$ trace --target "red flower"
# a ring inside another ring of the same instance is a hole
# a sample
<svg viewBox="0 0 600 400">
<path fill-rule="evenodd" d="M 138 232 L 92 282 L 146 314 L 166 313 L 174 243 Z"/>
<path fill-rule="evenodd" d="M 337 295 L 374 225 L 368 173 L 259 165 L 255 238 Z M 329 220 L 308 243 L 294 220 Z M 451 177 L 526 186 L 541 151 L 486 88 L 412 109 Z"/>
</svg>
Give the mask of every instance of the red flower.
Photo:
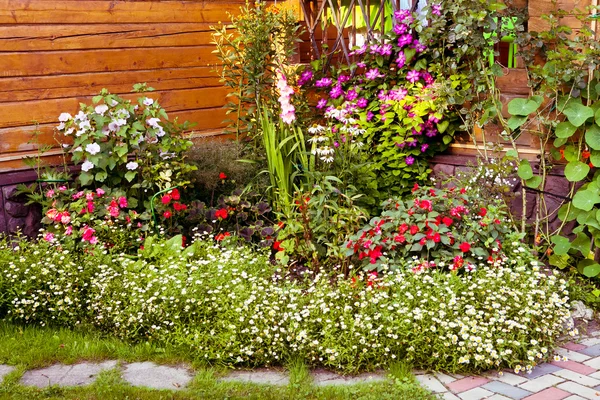
<svg viewBox="0 0 600 400">
<path fill-rule="evenodd" d="M 226 219 L 228 215 L 227 209 L 223 208 L 221 209 L 216 211 L 215 216 L 218 218 L 222 219 Z"/>
<path fill-rule="evenodd" d="M 439 243 L 441 240 L 441 236 L 440 234 L 436 232 L 433 236 L 433 239 L 434 243 Z"/>
<path fill-rule="evenodd" d="M 499 224 L 502 222 L 498 219 L 495 219 L 494 222 L 495 224 Z"/>
<path fill-rule="evenodd" d="M 450 227 L 452 225 L 453 221 L 453 219 L 449 217 L 444 217 L 442 220 L 443 223 L 448 227 Z"/>
<path fill-rule="evenodd" d="M 215 238 L 216 241 L 221 241 L 225 239 L 225 237 L 229 237 L 230 235 L 229 231 L 224 233 L 218 234 Z"/>
<path fill-rule="evenodd" d="M 408 229 L 408 225 L 405 223 L 404 223 L 400 225 L 398 229 L 400 234 L 404 234 Z"/>
<path fill-rule="evenodd" d="M 179 193 L 178 189 L 173 189 L 173 190 L 169 192 L 173 200 L 180 200 L 180 191 Z"/>
<path fill-rule="evenodd" d="M 465 194 L 466 193 L 466 189 L 465 188 L 461 188 L 460 191 L 461 194 Z"/>
<path fill-rule="evenodd" d="M 419 189 L 419 187 L 418 183 L 415 183 L 412 190 L 413 193 Z"/>
<path fill-rule="evenodd" d="M 166 205 L 171 201 L 172 197 L 168 194 L 161 196 L 161 200 L 162 204 Z"/>
<path fill-rule="evenodd" d="M 183 211 L 187 209 L 187 206 L 185 204 L 181 204 L 181 203 L 176 202 L 173 204 L 173 208 L 177 211 Z"/>
<path fill-rule="evenodd" d="M 122 196 L 118 198 L 118 202 L 120 207 L 122 208 L 126 208 L 128 205 L 128 203 L 126 197 Z"/>
<path fill-rule="evenodd" d="M 582 157 L 585 159 L 589 158 L 591 154 L 590 153 L 589 151 L 585 150 L 582 153 Z"/>
<path fill-rule="evenodd" d="M 471 246 L 468 242 L 464 242 L 460 244 L 459 249 L 464 253 L 469 251 L 471 247 Z"/>
<path fill-rule="evenodd" d="M 481 207 L 480 210 L 479 214 L 481 217 L 485 217 L 487 214 L 487 209 L 483 207 Z"/>
<path fill-rule="evenodd" d="M 431 201 L 429 200 L 421 200 L 419 203 L 419 208 L 429 211 L 431 211 L 433 210 L 433 206 Z"/>
<path fill-rule="evenodd" d="M 452 270 L 455 270 L 463 266 L 464 264 L 464 259 L 459 255 L 458 255 L 454 258 L 453 263 Z"/>
<path fill-rule="evenodd" d="M 219 177 L 219 179 L 223 180 L 227 179 L 227 175 L 224 172 L 220 172 Z"/>
<path fill-rule="evenodd" d="M 284 249 L 281 245 L 281 241 L 275 241 L 273 245 L 274 250 L 279 251 L 284 251 Z"/>
<path fill-rule="evenodd" d="M 412 225 L 410 228 L 410 233 L 411 235 L 415 235 L 419 230 L 418 226 L 416 225 Z"/>
<path fill-rule="evenodd" d="M 420 239 L 419 244 L 423 246 L 424 245 L 426 244 L 427 239 L 424 237 Z"/>
<path fill-rule="evenodd" d="M 394 241 L 400 243 L 404 243 L 406 240 L 405 236 L 402 234 L 398 235 L 397 234 L 394 238 Z"/>
<path fill-rule="evenodd" d="M 167 219 L 171 218 L 172 214 L 168 209 L 167 211 L 166 211 L 163 213 L 163 217 Z"/>
</svg>

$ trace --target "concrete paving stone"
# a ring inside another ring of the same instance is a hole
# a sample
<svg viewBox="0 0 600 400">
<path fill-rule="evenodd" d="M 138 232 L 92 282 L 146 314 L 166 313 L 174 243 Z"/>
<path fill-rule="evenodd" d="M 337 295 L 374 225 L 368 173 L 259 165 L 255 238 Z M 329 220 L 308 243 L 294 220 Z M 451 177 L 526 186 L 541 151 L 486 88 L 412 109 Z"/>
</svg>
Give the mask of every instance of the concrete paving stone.
<svg viewBox="0 0 600 400">
<path fill-rule="evenodd" d="M 483 377 L 475 376 L 470 376 L 453 382 L 447 385 L 446 385 L 452 392 L 456 393 L 460 393 L 465 392 L 469 390 L 483 385 L 491 381 Z"/>
<path fill-rule="evenodd" d="M 166 389 L 175 390 L 182 389 L 192 381 L 193 375 L 188 368 L 181 366 L 174 367 L 158 365 L 151 362 L 139 362 L 137 363 L 126 364 L 122 374 L 124 380 L 133 386 L 144 387 L 155 389 Z"/>
<path fill-rule="evenodd" d="M 439 399 L 444 400 L 460 400 L 460 398 L 454 394 L 450 392 L 445 392 L 439 395 L 442 397 Z"/>
<path fill-rule="evenodd" d="M 584 364 L 578 363 L 574 361 L 559 361 L 557 362 L 553 361 L 552 364 L 553 365 L 560 367 L 563 369 L 568 369 L 579 373 L 585 375 L 589 375 L 592 373 L 596 372 L 596 369 Z"/>
<path fill-rule="evenodd" d="M 584 400 L 586 399 L 577 395 L 572 395 L 568 397 L 563 400 Z"/>
<path fill-rule="evenodd" d="M 562 400 L 571 395 L 572 394 L 563 390 L 554 387 L 546 389 L 523 399 L 524 400 Z"/>
<path fill-rule="evenodd" d="M 421 386 L 425 388 L 434 393 L 441 393 L 449 391 L 434 375 L 428 374 L 424 375 L 420 375 L 416 376 L 417 381 L 421 384 Z"/>
<path fill-rule="evenodd" d="M 449 375 L 439 372 L 434 372 L 433 374 L 437 380 L 438 380 L 443 384 L 448 384 L 457 380 L 457 379 Z"/>
<path fill-rule="evenodd" d="M 570 381 L 573 381 L 588 387 L 594 387 L 600 385 L 600 380 L 569 370 L 563 369 L 564 370 L 557 371 L 552 374 Z"/>
<path fill-rule="evenodd" d="M 594 345 L 581 350 L 580 349 L 580 353 L 587 355 L 591 357 L 596 357 L 600 356 L 600 344 L 598 345 Z M 573 360 L 578 361 L 573 358 L 572 357 Z"/>
<path fill-rule="evenodd" d="M 585 338 L 579 342 L 583 345 L 586 346 L 592 346 L 599 345 L 600 343 L 600 338 L 596 337 L 592 337 L 594 338 Z"/>
<path fill-rule="evenodd" d="M 596 357 L 594 358 L 593 358 L 584 362 L 583 363 L 583 364 L 588 366 L 597 370 L 600 370 L 600 357 Z"/>
<path fill-rule="evenodd" d="M 527 377 L 517 375 L 510 372 L 504 371 L 500 375 L 498 371 L 494 371 L 487 374 L 486 375 L 488 378 L 508 384 L 514 386 L 528 381 Z"/>
<path fill-rule="evenodd" d="M 25 386 L 32 386 L 40 388 L 44 388 L 49 386 L 56 385 L 65 387 L 72 386 L 83 386 L 91 384 L 95 381 L 97 376 L 101 371 L 115 368 L 118 361 L 107 361 L 100 363 L 90 363 L 86 362 L 72 365 L 68 365 L 56 364 L 46 368 L 26 371 L 21 378 L 21 384 Z"/>
<path fill-rule="evenodd" d="M 378 382 L 386 380 L 386 374 L 382 371 L 351 376 L 344 376 L 322 369 L 318 369 L 311 372 L 313 383 L 318 386 L 337 385 L 351 385 L 359 383 Z M 417 375 L 417 380 L 420 377 L 426 375 Z"/>
<path fill-rule="evenodd" d="M 578 395 L 587 399 L 596 399 L 600 398 L 600 393 L 596 390 L 579 384 L 574 382 L 569 381 L 560 384 L 556 387 L 569 393 Z"/>
<path fill-rule="evenodd" d="M 590 377 L 595 379 L 599 379 L 600 381 L 600 371 L 599 371 L 597 372 L 596 372 L 592 374 L 588 375 Z"/>
<path fill-rule="evenodd" d="M 586 354 L 588 353 L 584 354 L 583 351 L 579 352 L 571 350 L 564 348 L 557 348 L 555 352 L 557 354 L 561 356 L 567 357 L 570 360 L 578 362 L 582 362 L 587 360 L 591 358 L 593 356 Z M 586 348 L 584 349 L 588 349 L 590 348 Z"/>
<path fill-rule="evenodd" d="M 563 343 L 562 347 L 573 351 L 579 351 L 583 349 L 587 348 L 587 346 L 577 343 L 572 342 L 568 342 L 564 344 Z"/>
<path fill-rule="evenodd" d="M 556 385 L 559 383 L 564 382 L 564 379 L 550 374 L 549 375 L 545 375 L 529 381 L 518 386 L 521 388 L 527 390 L 534 393 L 539 392 L 545 389 Z"/>
<path fill-rule="evenodd" d="M 530 380 L 538 378 L 538 377 L 546 375 L 561 369 L 563 368 L 547 363 L 543 363 L 545 364 L 539 364 L 541 365 L 535 367 L 530 374 L 526 374 L 520 375 L 518 376 L 522 376 Z"/>
<path fill-rule="evenodd" d="M 3 381 L 4 377 L 10 373 L 15 370 L 15 367 L 10 366 L 6 365 L 0 365 L 0 383 Z"/>
<path fill-rule="evenodd" d="M 508 397 L 503 396 L 499 394 L 495 394 L 492 396 L 487 398 L 486 400 L 513 400 Z"/>
<path fill-rule="evenodd" d="M 505 383 L 497 381 L 493 381 L 481 386 L 481 387 L 492 392 L 503 395 L 515 400 L 519 400 L 532 394 L 532 393 L 528 391 Z"/>
<path fill-rule="evenodd" d="M 457 395 L 463 400 L 478 400 L 485 399 L 493 395 L 494 393 L 480 387 L 477 387 L 461 393 Z"/>
</svg>

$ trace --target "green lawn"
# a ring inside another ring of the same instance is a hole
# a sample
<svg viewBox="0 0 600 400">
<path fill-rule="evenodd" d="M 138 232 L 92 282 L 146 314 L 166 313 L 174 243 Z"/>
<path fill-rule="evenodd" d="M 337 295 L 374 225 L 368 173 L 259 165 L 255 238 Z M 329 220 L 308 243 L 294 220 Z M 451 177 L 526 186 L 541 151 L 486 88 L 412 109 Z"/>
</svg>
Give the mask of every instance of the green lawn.
<svg viewBox="0 0 600 400">
<path fill-rule="evenodd" d="M 157 399 L 345 399 L 405 399 L 410 400 L 431 399 L 435 398 L 418 386 L 407 365 L 395 364 L 389 371 L 390 379 L 385 382 L 354 385 L 345 387 L 317 387 L 312 385 L 307 367 L 302 362 L 289 361 L 286 367 L 290 375 L 290 384 L 286 386 L 274 386 L 224 382 L 217 379 L 227 371 L 217 366 L 208 366 L 187 357 L 185 352 L 176 349 L 148 344 L 131 345 L 118 340 L 105 338 L 89 332 L 75 332 L 65 329 L 26 327 L 0 321 L 0 363 L 16 366 L 17 370 L 7 376 L 0 386 L 0 399 Z M 57 363 L 72 363 L 82 360 L 100 361 L 107 359 L 117 359 L 123 361 L 151 361 L 168 364 L 187 362 L 193 366 L 197 374 L 191 385 L 185 390 L 176 392 L 149 390 L 130 387 L 120 379 L 118 371 L 111 370 L 101 373 L 95 383 L 89 387 L 67 389 L 52 387 L 43 390 L 23 387 L 18 382 L 24 371 Z"/>
</svg>

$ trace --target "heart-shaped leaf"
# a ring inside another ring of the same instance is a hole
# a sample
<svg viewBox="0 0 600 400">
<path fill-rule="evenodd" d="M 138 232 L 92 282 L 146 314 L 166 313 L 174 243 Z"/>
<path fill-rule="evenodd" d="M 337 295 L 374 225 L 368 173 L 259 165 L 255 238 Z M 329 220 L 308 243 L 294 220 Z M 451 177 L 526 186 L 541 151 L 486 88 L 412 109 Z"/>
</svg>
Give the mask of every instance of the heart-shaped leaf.
<svg viewBox="0 0 600 400">
<path fill-rule="evenodd" d="M 518 168 L 518 176 L 522 179 L 527 180 L 532 178 L 533 176 L 533 171 L 531 166 L 528 160 L 521 160 L 520 164 Z"/>
<path fill-rule="evenodd" d="M 594 110 L 591 108 L 581 104 L 577 103 L 569 103 L 569 104 L 563 111 L 563 112 L 574 126 L 578 127 L 584 124 L 588 118 L 594 117 Z"/>
<path fill-rule="evenodd" d="M 577 129 L 574 125 L 567 121 L 562 121 L 564 122 L 561 122 L 557 125 L 555 133 L 558 138 L 566 138 L 570 137 L 574 134 Z"/>
<path fill-rule="evenodd" d="M 537 188 L 542 182 L 542 177 L 538 175 L 535 175 L 531 178 L 526 180 L 526 185 L 531 188 Z"/>
<path fill-rule="evenodd" d="M 588 174 L 591 168 L 586 164 L 582 162 L 577 160 L 578 161 L 573 161 L 568 163 L 565 168 L 565 177 L 571 182 L 577 182 L 583 180 Z"/>
<path fill-rule="evenodd" d="M 539 106 L 537 102 L 533 100 L 522 98 L 515 98 L 508 103 L 508 112 L 512 115 L 523 116 L 527 116 L 532 113 L 536 111 Z"/>
<path fill-rule="evenodd" d="M 507 124 L 510 129 L 514 131 L 515 130 L 520 127 L 527 121 L 528 117 L 526 116 L 521 116 L 513 115 L 507 120 Z"/>
<path fill-rule="evenodd" d="M 592 151 L 590 157 L 589 161 L 595 166 L 600 166 L 600 151 Z"/>
<path fill-rule="evenodd" d="M 593 260 L 587 259 L 583 259 L 585 260 L 582 260 L 578 263 L 577 268 L 581 273 L 587 277 L 591 278 L 597 276 L 600 272 L 600 264 L 597 263 Z"/>
<path fill-rule="evenodd" d="M 551 237 L 551 242 L 555 245 L 553 249 L 554 253 L 558 255 L 566 255 L 568 252 L 571 246 L 570 242 L 568 238 L 561 236 L 555 235 Z"/>
<path fill-rule="evenodd" d="M 590 251 L 591 241 L 591 239 L 584 233 L 579 233 L 575 239 L 571 244 L 571 248 L 572 248 L 580 252 L 585 257 L 587 257 Z"/>
<path fill-rule="evenodd" d="M 555 266 L 561 269 L 567 268 L 570 257 L 566 255 L 561 255 L 553 254 L 549 257 L 549 261 L 550 265 Z"/>
<path fill-rule="evenodd" d="M 597 126 L 599 125 L 592 125 L 586 130 L 585 137 L 587 145 L 591 148 L 595 150 L 600 150 L 600 127 Z"/>
</svg>

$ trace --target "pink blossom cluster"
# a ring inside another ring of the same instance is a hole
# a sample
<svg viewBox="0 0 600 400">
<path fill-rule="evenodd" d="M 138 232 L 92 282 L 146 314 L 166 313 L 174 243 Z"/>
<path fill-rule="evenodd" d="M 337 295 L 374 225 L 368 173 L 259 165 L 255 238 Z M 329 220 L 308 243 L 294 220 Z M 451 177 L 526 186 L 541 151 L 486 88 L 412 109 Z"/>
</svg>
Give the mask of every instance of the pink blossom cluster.
<svg viewBox="0 0 600 400">
<path fill-rule="evenodd" d="M 281 70 L 277 69 L 276 71 L 278 79 L 276 86 L 278 90 L 280 95 L 279 100 L 281 107 L 282 111 L 280 115 L 281 119 L 288 125 L 292 123 L 296 119 L 295 112 L 295 107 L 290 103 L 291 96 L 294 92 L 293 88 L 288 85 L 287 80 Z"/>
</svg>

